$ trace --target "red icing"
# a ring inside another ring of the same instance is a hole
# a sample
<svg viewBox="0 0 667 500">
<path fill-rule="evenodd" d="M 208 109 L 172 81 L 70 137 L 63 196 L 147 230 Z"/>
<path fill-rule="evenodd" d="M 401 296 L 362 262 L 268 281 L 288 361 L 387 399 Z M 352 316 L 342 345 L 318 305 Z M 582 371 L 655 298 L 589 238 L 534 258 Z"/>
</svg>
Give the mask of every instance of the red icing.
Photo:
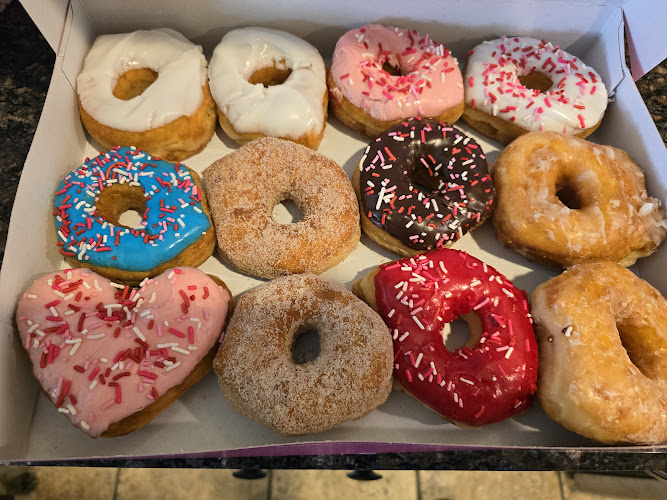
<svg viewBox="0 0 667 500">
<path fill-rule="evenodd" d="M 377 307 L 394 338 L 395 364 L 394 375 L 401 385 L 417 399 L 450 420 L 466 425 L 475 426 L 501 421 L 523 410 L 536 390 L 538 354 L 525 292 L 517 288 L 496 270 L 464 252 L 448 249 L 441 249 L 432 252 L 383 265 L 375 277 Z M 468 312 L 476 312 L 482 324 L 481 340 L 472 349 L 465 346 L 450 353 L 445 347 L 441 333 L 445 324 Z"/>
</svg>

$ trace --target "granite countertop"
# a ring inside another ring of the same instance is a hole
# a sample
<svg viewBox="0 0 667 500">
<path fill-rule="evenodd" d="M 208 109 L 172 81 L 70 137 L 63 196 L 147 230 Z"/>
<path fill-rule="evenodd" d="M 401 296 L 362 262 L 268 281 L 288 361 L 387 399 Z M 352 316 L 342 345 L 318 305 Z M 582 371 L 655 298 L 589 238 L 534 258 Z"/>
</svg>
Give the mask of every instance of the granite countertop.
<svg viewBox="0 0 667 500">
<path fill-rule="evenodd" d="M 513 449 L 442 449 L 438 451 L 384 452 L 380 445 L 373 454 L 333 454 L 320 456 L 293 454 L 286 456 L 251 457 L 210 454 L 206 458 L 150 459 L 120 459 L 65 462 L 61 465 L 142 466 L 150 467 L 313 468 L 362 468 L 515 470 L 527 469 L 540 470 L 560 469 L 565 470 L 622 470 L 667 470 L 667 452 L 653 448 L 595 449 L 583 450 L 519 448 Z M 0 160 L 0 260 L 4 254 L 10 215 L 19 179 L 40 115 L 46 95 L 55 59 L 55 55 L 25 12 L 20 3 L 14 0 L 0 14 L 0 147 L 4 154 Z M 667 62 L 664 62 L 636 83 L 664 141 L 667 139 Z"/>
</svg>

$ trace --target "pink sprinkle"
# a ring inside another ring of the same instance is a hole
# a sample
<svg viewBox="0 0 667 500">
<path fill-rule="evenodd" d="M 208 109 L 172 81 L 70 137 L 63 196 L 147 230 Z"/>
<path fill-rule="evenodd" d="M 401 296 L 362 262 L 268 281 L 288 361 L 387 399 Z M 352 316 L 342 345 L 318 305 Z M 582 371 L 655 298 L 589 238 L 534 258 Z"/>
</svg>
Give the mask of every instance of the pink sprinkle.
<svg viewBox="0 0 667 500">
<path fill-rule="evenodd" d="M 103 411 L 104 410 L 108 408 L 112 405 L 114 404 L 114 399 L 112 399 L 110 400 L 102 406 Z"/>
<path fill-rule="evenodd" d="M 390 100 L 393 100 L 393 96 L 385 90 L 384 91 L 383 89 L 382 94 Z"/>
<path fill-rule="evenodd" d="M 582 129 L 585 128 L 585 124 L 583 116 L 580 114 L 578 114 L 579 123 L 580 123 Z"/>
<path fill-rule="evenodd" d="M 160 337 L 162 337 L 162 331 L 161 324 L 159 324 L 157 325 L 158 335 Z"/>
<path fill-rule="evenodd" d="M 410 370 L 405 370 L 406 376 L 408 382 L 412 382 L 412 377 L 410 372 L 408 371 Z"/>
</svg>

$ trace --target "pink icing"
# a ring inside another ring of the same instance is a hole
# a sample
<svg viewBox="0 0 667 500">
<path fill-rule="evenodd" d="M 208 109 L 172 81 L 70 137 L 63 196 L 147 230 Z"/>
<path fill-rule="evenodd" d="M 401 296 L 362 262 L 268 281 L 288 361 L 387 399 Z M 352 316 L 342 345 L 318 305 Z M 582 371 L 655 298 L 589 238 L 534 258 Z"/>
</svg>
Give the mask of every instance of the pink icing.
<svg viewBox="0 0 667 500">
<path fill-rule="evenodd" d="M 349 31 L 338 42 L 332 59 L 331 74 L 337 87 L 332 90 L 332 98 L 340 100 L 342 95 L 357 107 L 361 108 L 377 120 L 386 121 L 402 119 L 418 116 L 436 117 L 448 109 L 461 103 L 464 95 L 462 77 L 456 61 L 445 46 L 435 42 L 413 30 L 386 27 L 378 25 L 366 25 L 361 28 Z M 400 75 L 391 75 L 382 69 L 386 62 L 400 70 Z"/>
<path fill-rule="evenodd" d="M 103 433 L 111 424 L 144 408 L 173 386 L 180 384 L 216 343 L 222 331 L 228 308 L 229 294 L 202 271 L 191 268 L 177 268 L 146 281 L 133 295 L 129 287 L 114 287 L 109 280 L 87 270 L 75 269 L 48 274 L 32 284 L 19 302 L 16 317 L 21 340 L 32 361 L 34 373 L 50 398 L 72 423 L 91 436 L 96 437 Z"/>
</svg>

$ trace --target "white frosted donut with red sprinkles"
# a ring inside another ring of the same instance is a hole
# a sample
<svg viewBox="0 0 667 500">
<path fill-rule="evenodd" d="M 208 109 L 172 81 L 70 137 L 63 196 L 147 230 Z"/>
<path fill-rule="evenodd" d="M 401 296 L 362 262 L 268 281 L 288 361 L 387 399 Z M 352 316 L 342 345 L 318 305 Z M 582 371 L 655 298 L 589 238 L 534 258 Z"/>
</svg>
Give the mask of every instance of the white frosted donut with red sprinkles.
<svg viewBox="0 0 667 500">
<path fill-rule="evenodd" d="M 480 112 L 490 116 L 484 123 L 496 129 L 496 121 L 509 123 L 511 131 L 498 132 L 499 138 L 482 127 L 474 127 L 479 131 L 507 143 L 522 133 L 533 131 L 551 131 L 577 135 L 583 138 L 593 131 L 601 120 L 607 105 L 607 90 L 598 73 L 579 59 L 549 42 L 527 37 L 503 37 L 499 39 L 484 42 L 469 52 L 464 79 L 466 108 L 464 112 L 464 120 L 473 126 L 480 117 Z"/>
</svg>

